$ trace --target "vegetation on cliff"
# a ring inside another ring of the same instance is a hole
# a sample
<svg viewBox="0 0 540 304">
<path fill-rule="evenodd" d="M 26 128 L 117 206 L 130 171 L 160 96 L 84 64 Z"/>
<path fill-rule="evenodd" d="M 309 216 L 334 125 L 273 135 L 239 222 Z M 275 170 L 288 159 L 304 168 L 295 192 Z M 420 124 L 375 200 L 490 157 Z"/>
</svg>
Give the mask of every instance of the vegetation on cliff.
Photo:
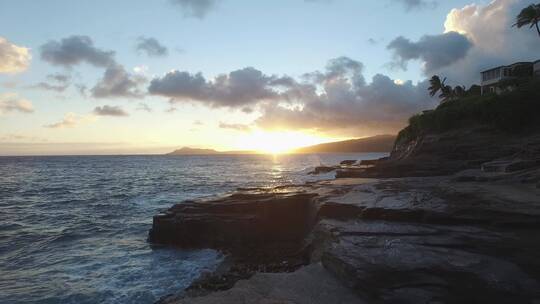
<svg viewBox="0 0 540 304">
<path fill-rule="evenodd" d="M 507 132 L 521 132 L 536 126 L 540 125 L 540 85 L 540 78 L 518 86 L 515 90 L 498 95 L 490 94 L 479 96 L 468 96 L 443 103 L 434 110 L 428 111 L 415 115 L 409 119 L 409 125 L 398 133 L 398 141 L 410 140 L 422 134 L 442 132 L 457 128 L 480 124 L 488 125 Z"/>
</svg>

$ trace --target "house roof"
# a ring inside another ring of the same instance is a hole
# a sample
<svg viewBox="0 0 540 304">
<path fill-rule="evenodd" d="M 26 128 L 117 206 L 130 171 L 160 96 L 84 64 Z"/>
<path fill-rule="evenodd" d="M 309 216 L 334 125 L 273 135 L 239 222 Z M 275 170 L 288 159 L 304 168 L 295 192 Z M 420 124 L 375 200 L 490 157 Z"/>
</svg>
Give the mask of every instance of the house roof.
<svg viewBox="0 0 540 304">
<path fill-rule="evenodd" d="M 534 64 L 538 62 L 540 62 L 540 60 L 533 62 L 518 62 L 508 65 L 502 65 L 497 67 L 491 68 L 480 72 L 483 73 L 498 69 L 505 67 L 511 67 L 516 65 L 527 64 Z"/>
</svg>

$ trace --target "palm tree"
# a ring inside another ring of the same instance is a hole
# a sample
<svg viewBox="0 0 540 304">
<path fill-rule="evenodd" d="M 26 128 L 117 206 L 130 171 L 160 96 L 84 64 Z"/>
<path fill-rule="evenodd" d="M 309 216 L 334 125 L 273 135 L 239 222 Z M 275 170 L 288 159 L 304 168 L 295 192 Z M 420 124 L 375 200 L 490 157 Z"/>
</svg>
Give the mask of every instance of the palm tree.
<svg viewBox="0 0 540 304">
<path fill-rule="evenodd" d="M 518 28 L 529 25 L 531 29 L 535 26 L 539 36 L 540 36 L 540 28 L 539 24 L 540 20 L 540 3 L 538 4 L 533 4 L 523 9 L 517 17 L 516 22 L 513 26 L 515 26 Z"/>
<path fill-rule="evenodd" d="M 441 93 L 445 85 L 446 77 L 445 79 L 441 81 L 440 77 L 436 75 L 435 75 L 428 81 L 430 82 L 430 86 L 428 89 L 431 97 L 435 96 L 439 90 Z"/>
<path fill-rule="evenodd" d="M 430 87 L 428 88 L 430 96 L 435 96 L 440 90 L 439 98 L 441 98 L 443 102 L 447 101 L 452 98 L 452 94 L 453 90 L 452 87 L 445 84 L 446 78 L 445 78 L 441 81 L 440 77 L 436 75 L 434 75 L 430 80 Z"/>
</svg>

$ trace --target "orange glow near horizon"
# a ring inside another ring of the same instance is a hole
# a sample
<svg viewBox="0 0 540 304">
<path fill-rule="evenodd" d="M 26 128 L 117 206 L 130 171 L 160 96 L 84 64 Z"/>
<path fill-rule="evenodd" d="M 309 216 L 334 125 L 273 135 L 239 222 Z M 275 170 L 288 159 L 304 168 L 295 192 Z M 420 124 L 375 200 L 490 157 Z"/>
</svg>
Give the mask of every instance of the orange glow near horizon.
<svg viewBox="0 0 540 304">
<path fill-rule="evenodd" d="M 314 145 L 326 142 L 332 141 L 332 139 L 322 137 L 312 134 L 300 132 L 286 131 L 277 131 L 273 132 L 267 131 L 263 131 L 257 130 L 245 136 L 240 137 L 236 146 L 242 150 L 249 150 L 271 154 L 282 154 L 291 152 L 292 150 L 306 146 Z"/>
</svg>

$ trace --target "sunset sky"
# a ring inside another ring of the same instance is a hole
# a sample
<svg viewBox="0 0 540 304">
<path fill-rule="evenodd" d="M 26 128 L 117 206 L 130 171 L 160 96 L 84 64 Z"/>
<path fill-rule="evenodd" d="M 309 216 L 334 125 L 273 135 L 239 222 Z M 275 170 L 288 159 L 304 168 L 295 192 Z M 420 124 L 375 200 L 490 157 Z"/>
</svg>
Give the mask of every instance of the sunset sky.
<svg viewBox="0 0 540 304">
<path fill-rule="evenodd" d="M 512 0 L 478 1 L 379 0 L 375 1 L 343 0 L 104 0 L 84 1 L 62 0 L 0 0 L 0 155 L 45 154 L 88 154 L 161 153 L 185 146 L 226 150 L 284 150 L 292 147 L 355 137 L 395 133 L 401 129 L 412 114 L 436 106 L 438 101 L 428 97 L 426 79 L 435 73 L 447 77 L 450 84 L 470 85 L 479 81 L 479 70 L 512 62 L 540 59 L 540 46 L 536 31 L 512 28 L 513 19 L 522 8 L 538 1 Z"/>
</svg>

